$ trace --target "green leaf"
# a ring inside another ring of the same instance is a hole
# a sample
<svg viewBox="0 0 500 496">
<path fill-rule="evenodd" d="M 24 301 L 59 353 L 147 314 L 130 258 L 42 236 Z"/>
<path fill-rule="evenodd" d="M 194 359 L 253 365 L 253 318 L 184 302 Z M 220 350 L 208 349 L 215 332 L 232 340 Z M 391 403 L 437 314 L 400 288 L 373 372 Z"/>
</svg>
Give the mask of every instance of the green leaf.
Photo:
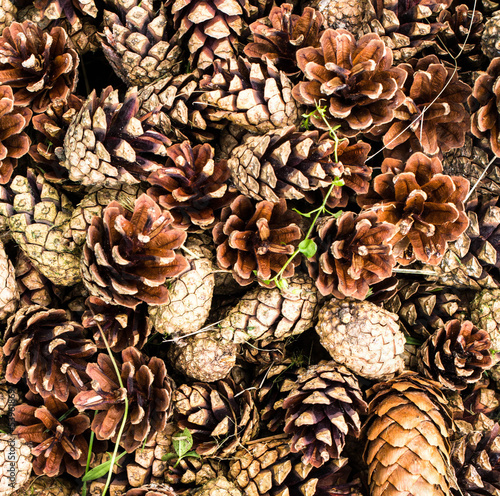
<svg viewBox="0 0 500 496">
<path fill-rule="evenodd" d="M 200 459 L 201 458 L 200 456 L 197 452 L 193 451 L 189 451 L 189 452 L 185 454 L 185 457 L 191 457 Z"/>
<path fill-rule="evenodd" d="M 178 455 L 175 453 L 167 453 L 163 455 L 161 459 L 163 461 L 167 461 L 173 458 L 178 458 Z"/>
<path fill-rule="evenodd" d="M 92 481 L 104 476 L 108 473 L 111 467 L 111 459 L 95 467 L 84 475 L 82 479 L 83 482 Z M 121 458 L 128 453 L 124 451 L 123 453 L 117 456 L 115 460 L 116 465 L 119 460 Z"/>
<path fill-rule="evenodd" d="M 193 439 L 191 434 L 188 428 L 186 428 L 180 433 L 178 433 L 172 437 L 172 441 L 174 449 L 177 454 L 179 458 L 183 458 L 188 451 L 190 450 L 193 445 Z"/>
<path fill-rule="evenodd" d="M 424 342 L 420 340 L 410 336 L 406 336 L 406 343 L 410 345 L 421 346 L 423 343 Z"/>
<path fill-rule="evenodd" d="M 314 240 L 310 238 L 308 239 L 304 239 L 298 246 L 299 250 L 306 258 L 310 258 L 314 256 L 316 254 L 317 250 L 317 246 Z"/>
</svg>

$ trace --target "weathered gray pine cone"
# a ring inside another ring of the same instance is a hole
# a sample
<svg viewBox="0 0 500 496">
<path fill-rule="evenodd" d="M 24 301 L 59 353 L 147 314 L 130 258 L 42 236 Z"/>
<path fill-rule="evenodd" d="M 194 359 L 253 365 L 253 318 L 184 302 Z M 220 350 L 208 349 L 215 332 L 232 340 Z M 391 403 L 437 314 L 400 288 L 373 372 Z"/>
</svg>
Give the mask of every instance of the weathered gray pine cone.
<svg viewBox="0 0 500 496">
<path fill-rule="evenodd" d="M 0 321 L 4 320 L 17 309 L 18 302 L 20 297 L 16 281 L 14 268 L 5 251 L 4 244 L 0 241 Z"/>
</svg>

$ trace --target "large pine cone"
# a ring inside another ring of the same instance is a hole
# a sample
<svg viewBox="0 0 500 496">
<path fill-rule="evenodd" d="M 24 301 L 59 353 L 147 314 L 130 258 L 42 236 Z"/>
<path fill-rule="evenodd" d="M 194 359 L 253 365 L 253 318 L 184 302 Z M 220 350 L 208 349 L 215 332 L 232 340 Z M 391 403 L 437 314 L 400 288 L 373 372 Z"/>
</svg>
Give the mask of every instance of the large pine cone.
<svg viewBox="0 0 500 496">
<path fill-rule="evenodd" d="M 256 279 L 264 283 L 278 274 L 296 248 L 302 235 L 300 228 L 300 215 L 287 209 L 286 200 L 281 200 L 278 204 L 267 201 L 259 202 L 255 207 L 247 197 L 240 195 L 234 200 L 230 206 L 223 209 L 221 215 L 221 221 L 214 227 L 213 232 L 214 241 L 217 248 L 217 262 L 224 269 L 232 270 L 234 279 L 242 286 L 250 284 Z M 282 273 L 282 277 L 287 278 L 293 276 L 296 265 L 300 263 L 300 257 L 295 257 Z"/>
<path fill-rule="evenodd" d="M 425 380 L 412 372 L 407 372 L 392 381 L 377 384 L 367 392 L 371 400 L 369 406 L 369 416 L 364 427 L 367 439 L 364 457 L 368 467 L 368 482 L 372 496 L 422 494 L 437 496 L 450 496 L 451 470 L 449 435 L 448 430 L 453 425 L 447 406 L 447 401 L 440 391 L 440 385 L 436 382 Z"/>
<path fill-rule="evenodd" d="M 469 321 L 461 322 L 457 320 L 447 322 L 446 327 L 437 330 L 420 348 L 418 352 L 420 371 L 423 375 L 441 383 L 446 387 L 453 390 L 463 390 L 470 384 L 480 380 L 484 371 L 492 367 L 491 343 L 488 332 L 477 328 Z"/>
<path fill-rule="evenodd" d="M 63 28 L 57 27 L 52 28 L 49 33 L 43 31 L 35 24 L 30 21 L 25 21 L 21 24 L 16 22 L 4 30 L 0 39 L 0 84 L 9 86 L 14 89 L 15 106 L 29 106 L 32 111 L 36 113 L 44 112 L 52 102 L 58 99 L 66 100 L 75 88 L 77 80 L 77 70 L 79 61 L 77 53 L 67 45 L 67 35 Z"/>
<path fill-rule="evenodd" d="M 330 459 L 339 459 L 345 444 L 345 438 L 348 434 L 359 438 L 361 425 L 359 414 L 365 413 L 367 406 L 363 399 L 356 377 L 344 367 L 338 366 L 333 362 L 322 361 L 317 365 L 311 366 L 298 376 L 296 383 L 284 400 L 282 405 L 286 412 L 284 432 L 293 436 L 290 442 L 291 452 L 303 452 L 302 463 L 319 467 Z"/>
<path fill-rule="evenodd" d="M 405 71 L 401 68 L 392 66 L 392 52 L 375 33 L 363 36 L 357 42 L 353 34 L 341 29 L 337 30 L 327 29 L 321 37 L 319 48 L 308 47 L 300 49 L 297 53 L 298 66 L 309 81 L 298 83 L 293 89 L 293 95 L 297 101 L 315 109 L 318 105 L 327 107 L 326 117 L 331 126 L 339 126 L 339 131 L 346 136 L 355 136 L 361 131 L 368 132 L 372 127 L 392 122 L 395 114 L 394 110 L 405 100 L 401 88 L 406 77 Z M 327 129 L 326 122 L 315 112 L 311 117 L 311 122 L 320 129 Z"/>
<path fill-rule="evenodd" d="M 133 213 L 116 201 L 109 204 L 100 217 L 95 216 L 89 229 L 81 260 L 81 267 L 83 282 L 92 295 L 100 297 L 107 303 L 121 305 L 134 309 L 141 302 L 156 305 L 165 303 L 168 299 L 168 289 L 165 283 L 167 279 L 177 276 L 189 268 L 189 263 L 183 256 L 174 252 L 185 242 L 186 232 L 171 227 L 172 217 L 167 211 L 162 211 L 150 197 L 144 194 L 136 200 Z"/>
<path fill-rule="evenodd" d="M 191 385 L 183 384 L 176 389 L 173 396 L 175 416 L 178 425 L 181 429 L 188 428 L 193 436 L 195 442 L 194 447 L 200 456 L 219 456 L 226 457 L 235 453 L 240 445 L 244 445 L 256 437 L 259 427 L 259 416 L 253 399 L 249 391 L 238 385 L 232 379 L 228 378 L 212 383 L 195 383 Z"/>
<path fill-rule="evenodd" d="M 61 401 L 67 401 L 70 395 L 70 390 L 74 387 L 77 391 L 82 388 L 86 379 L 85 370 L 89 358 L 98 350 L 92 341 L 84 338 L 85 332 L 82 326 L 78 323 L 69 321 L 64 310 L 49 309 L 36 305 L 21 308 L 9 321 L 5 333 L 5 344 L 3 348 L 7 363 L 5 376 L 8 382 L 16 384 L 24 377 L 27 381 L 28 385 L 32 391 L 46 397 L 53 395 Z"/>
<path fill-rule="evenodd" d="M 109 86 L 101 92 L 101 97 L 97 97 L 95 90 L 91 93 L 69 127 L 64 139 L 64 157 L 60 164 L 69 170 L 69 178 L 86 186 L 115 187 L 121 184 L 134 184 L 146 179 L 150 172 L 161 166 L 152 159 L 158 156 L 165 156 L 170 140 L 160 133 L 150 130 L 144 130 L 141 119 L 137 118 L 139 107 L 139 102 L 136 89 L 131 89 L 125 96 L 123 103 L 119 101 L 118 91 Z"/>
<path fill-rule="evenodd" d="M 154 8 L 152 0 L 137 0 L 125 2 L 117 0 L 112 0 L 107 2 L 108 7 L 114 7 L 117 13 L 104 10 L 104 26 L 102 40 L 102 48 L 109 63 L 118 76 L 126 82 L 128 86 L 143 86 L 150 83 L 167 74 L 179 69 L 181 52 L 181 47 L 176 44 L 169 44 L 171 33 L 167 26 L 167 18 L 163 3 L 158 10 Z"/>
<path fill-rule="evenodd" d="M 125 407 L 124 397 L 128 397 L 129 407 L 128 418 L 121 438 L 120 444 L 129 454 L 151 439 L 155 433 L 164 429 L 172 410 L 171 397 L 175 386 L 172 379 L 168 376 L 163 360 L 153 357 L 149 359 L 134 347 L 129 347 L 122 351 L 122 364 L 118 365 L 124 388 L 121 388 L 114 366 L 109 356 L 105 354 L 98 354 L 97 363 L 87 363 L 87 373 L 92 380 L 92 390 L 82 391 L 75 396 L 73 405 L 81 411 L 92 410 L 99 412 L 94 417 L 91 426 L 98 440 L 111 439 L 116 442 L 118 430 L 123 418 Z"/>
<path fill-rule="evenodd" d="M 90 419 L 84 414 L 72 415 L 68 405 L 57 399 L 49 396 L 44 402 L 44 406 L 36 407 L 25 404 L 15 407 L 14 412 L 15 421 L 19 424 L 14 431 L 15 434 L 29 442 L 36 444 L 31 453 L 36 457 L 33 464 L 33 469 L 36 475 L 44 474 L 50 477 L 55 477 L 65 472 L 77 478 L 84 474 L 87 461 L 89 446 L 85 436 L 90 424 Z"/>
<path fill-rule="evenodd" d="M 333 298 L 320 309 L 316 329 L 322 344 L 336 362 L 345 366 L 358 375 L 371 379 L 380 379 L 391 377 L 403 369 L 403 361 L 401 355 L 404 350 L 405 339 L 397 323 L 397 316 L 369 302 L 350 299 L 340 300 Z"/>
<path fill-rule="evenodd" d="M 346 212 L 339 218 L 332 217 L 320 219 L 317 225 L 317 239 L 318 250 L 316 254 L 307 261 L 310 276 L 314 278 L 317 287 L 322 295 L 334 294 L 337 298 L 350 297 L 364 299 L 367 295 L 371 286 L 391 276 L 392 270 L 396 263 L 390 242 L 397 229 L 394 225 L 384 222 L 379 222 L 375 212 L 363 212 L 357 216 L 352 212 Z"/>
<path fill-rule="evenodd" d="M 397 160 L 389 159 L 383 160 L 382 173 L 374 179 L 370 193 L 358 196 L 358 203 L 364 207 L 374 207 L 380 221 L 396 225 L 399 230 L 391 240 L 398 262 L 406 265 L 416 260 L 429 264 L 438 264 L 444 255 L 448 242 L 456 240 L 468 227 L 468 220 L 463 203 L 468 193 L 469 183 L 465 177 L 452 177 L 442 174 L 442 162 L 436 157 L 430 158 L 418 152 L 411 155 L 404 165 Z"/>
</svg>

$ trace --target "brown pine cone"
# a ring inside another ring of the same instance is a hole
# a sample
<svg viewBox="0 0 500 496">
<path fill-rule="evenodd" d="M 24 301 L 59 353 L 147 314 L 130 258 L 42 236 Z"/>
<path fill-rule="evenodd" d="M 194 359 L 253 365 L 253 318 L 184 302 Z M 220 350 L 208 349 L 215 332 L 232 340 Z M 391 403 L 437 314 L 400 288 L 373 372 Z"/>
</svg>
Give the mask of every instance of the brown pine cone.
<svg viewBox="0 0 500 496">
<path fill-rule="evenodd" d="M 101 332 L 101 329 L 111 349 L 115 352 L 120 352 L 129 346 L 133 346 L 140 350 L 146 343 L 152 329 L 152 325 L 147 313 L 147 307 L 144 303 L 133 309 L 128 308 L 121 305 L 114 305 L 106 304 L 104 300 L 94 296 L 90 296 L 85 302 L 87 309 L 82 317 L 82 323 L 83 327 L 90 330 L 97 348 L 101 349 L 106 348 Z"/>
<path fill-rule="evenodd" d="M 225 471 L 224 462 L 213 458 L 201 458 L 186 456 L 179 461 L 176 457 L 166 462 L 162 462 L 165 466 L 164 475 L 162 474 L 166 482 L 181 492 L 187 488 L 194 489 L 224 473 Z"/>
<path fill-rule="evenodd" d="M 152 0 L 136 0 L 124 2 L 120 0 L 109 0 L 106 5 L 116 11 L 104 10 L 102 44 L 103 51 L 108 61 L 115 72 L 128 86 L 144 86 L 167 74 L 178 72 L 180 67 L 182 48 L 177 44 L 168 42 L 172 34 L 169 27 L 164 4 L 160 5 L 159 9 L 154 8 Z"/>
<path fill-rule="evenodd" d="M 500 55 L 500 44 L 498 36 L 499 30 L 500 14 L 498 11 L 499 6 L 497 5 L 490 18 L 486 20 L 481 39 L 481 49 L 485 56 L 492 60 Z"/>
<path fill-rule="evenodd" d="M 401 355 L 404 350 L 405 339 L 397 323 L 397 316 L 369 302 L 350 299 L 339 300 L 333 297 L 319 311 L 316 331 L 320 337 L 321 343 L 337 363 L 344 365 L 356 374 L 369 379 L 376 379 L 381 380 L 393 377 L 397 373 L 403 371 L 403 361 Z"/>
<path fill-rule="evenodd" d="M 55 477 L 66 472 L 71 475 L 78 478 L 84 474 L 89 449 L 86 433 L 90 425 L 90 421 L 86 414 L 72 415 L 68 405 L 50 395 L 45 400 L 43 406 L 38 407 L 22 404 L 14 409 L 14 420 L 19 424 L 14 431 L 16 435 L 37 445 L 30 451 L 35 458 L 33 465 L 33 469 L 36 475 L 44 474 L 50 477 Z"/>
<path fill-rule="evenodd" d="M 273 7 L 268 15 L 269 23 L 264 18 L 249 25 L 253 35 L 253 41 L 246 44 L 244 48 L 245 55 L 251 59 L 258 60 L 270 60 L 279 71 L 283 71 L 288 76 L 295 76 L 299 71 L 296 60 L 296 53 L 300 48 L 309 47 L 319 47 L 319 36 L 323 20 L 322 14 L 310 7 L 305 7 L 301 15 L 292 14 L 293 6 L 287 2 L 278 7 Z"/>
<path fill-rule="evenodd" d="M 204 457 L 209 456 L 227 457 L 234 454 L 238 448 L 256 437 L 259 427 L 259 416 L 252 396 L 249 391 L 238 385 L 231 378 L 227 378 L 213 383 L 206 383 L 182 384 L 174 391 L 173 398 L 176 423 L 180 429 L 188 428 L 194 439 L 194 448 L 198 454 Z"/>
<path fill-rule="evenodd" d="M 170 140 L 165 136 L 157 132 L 143 128 L 142 121 L 138 116 L 139 102 L 136 89 L 130 89 L 124 97 L 123 104 L 119 100 L 118 91 L 109 86 L 101 92 L 99 99 L 94 89 L 70 125 L 64 138 L 64 150 L 61 165 L 69 170 L 69 178 L 85 186 L 116 187 L 122 184 L 134 184 L 146 179 L 150 172 L 157 170 L 161 166 L 153 160 L 166 155 L 166 146 L 170 145 Z"/>
<path fill-rule="evenodd" d="M 4 245 L 0 240 L 0 321 L 4 321 L 10 315 L 16 311 L 20 298 L 20 293 L 16 283 L 15 270 L 5 251 Z"/>
<path fill-rule="evenodd" d="M 213 229 L 214 242 L 217 248 L 217 262 L 221 268 L 232 270 L 233 276 L 240 285 L 245 286 L 256 280 L 264 284 L 278 274 L 296 248 L 302 235 L 299 226 L 301 222 L 300 215 L 288 209 L 284 198 L 278 204 L 267 201 L 259 202 L 255 207 L 247 197 L 240 195 L 230 205 L 222 210 L 221 221 Z M 286 278 L 293 276 L 295 268 L 300 262 L 300 257 L 296 256 L 287 266 L 281 277 Z"/>
<path fill-rule="evenodd" d="M 422 494 L 437 496 L 449 496 L 452 471 L 450 457 L 449 430 L 453 425 L 444 395 L 440 391 L 440 384 L 423 379 L 413 372 L 407 372 L 390 381 L 377 384 L 367 392 L 368 396 L 371 400 L 369 406 L 369 416 L 363 428 L 366 432 L 367 442 L 364 453 L 365 460 L 368 465 L 368 481 L 371 496 Z"/>
<path fill-rule="evenodd" d="M 53 290 L 53 286 L 47 278 L 37 270 L 28 257 L 20 250 L 18 253 L 15 265 L 15 276 L 20 298 L 20 306 L 38 305 L 47 307 L 48 308 L 52 307 L 56 297 Z"/>
<path fill-rule="evenodd" d="M 404 100 L 404 95 L 401 89 L 406 77 L 405 71 L 401 68 L 392 66 L 392 52 L 375 33 L 364 35 L 357 42 L 354 35 L 343 29 L 336 30 L 328 29 L 322 34 L 320 41 L 321 47 L 317 48 L 309 47 L 300 49 L 297 53 L 297 64 L 308 80 L 300 82 L 293 88 L 293 96 L 299 102 L 314 109 L 318 106 L 327 106 L 326 118 L 331 126 L 339 126 L 339 132 L 345 136 L 355 136 L 361 131 L 368 132 L 372 127 L 390 123 L 395 115 L 395 110 Z M 329 128 L 321 117 L 315 113 L 311 117 L 311 122 L 320 129 Z M 363 72 L 363 78 L 359 77 L 359 72 Z"/>
<path fill-rule="evenodd" d="M 59 477 L 36 476 L 36 475 L 30 478 L 19 490 L 11 494 L 11 496 L 41 495 L 46 496 L 76 496 L 78 495 L 75 483 L 72 482 L 65 478 Z"/>
<path fill-rule="evenodd" d="M 357 215 L 352 212 L 345 212 L 339 219 L 335 216 L 319 219 L 317 226 L 317 241 L 318 249 L 316 254 L 306 262 L 309 272 L 321 294 L 325 296 L 331 294 L 338 298 L 353 297 L 361 300 L 367 296 L 371 285 L 375 284 L 391 276 L 393 268 L 396 264 L 390 241 L 397 230 L 396 226 L 385 222 L 379 222 L 375 212 L 369 211 Z"/>
<path fill-rule="evenodd" d="M 44 32 L 35 24 L 30 21 L 25 21 L 21 24 L 15 22 L 5 29 L 0 37 L 0 84 L 9 86 L 14 89 L 15 106 L 29 106 L 34 113 L 44 112 L 52 102 L 58 99 L 66 100 L 76 87 L 79 58 L 76 52 L 67 45 L 67 34 L 62 27 L 54 27 L 48 32 Z"/>
<path fill-rule="evenodd" d="M 76 322 L 68 321 L 65 310 L 49 309 L 36 305 L 20 308 L 9 320 L 4 336 L 5 342 L 3 349 L 7 364 L 5 375 L 7 381 L 16 384 L 24 377 L 27 382 L 30 390 L 46 398 L 52 395 L 62 401 L 67 401 L 72 388 L 81 389 L 86 379 L 85 370 L 88 360 L 97 350 L 95 344 L 90 340 L 84 338 L 84 328 Z"/>
<path fill-rule="evenodd" d="M 284 432 L 292 436 L 290 446 L 292 452 L 303 452 L 302 463 L 319 467 L 331 459 L 339 459 L 345 444 L 345 438 L 348 434 L 359 438 L 361 426 L 359 414 L 365 414 L 367 407 L 355 376 L 344 367 L 336 365 L 333 361 L 329 362 L 322 361 L 317 365 L 311 366 L 298 376 L 296 383 L 284 400 L 282 405 L 286 413 Z"/>
<path fill-rule="evenodd" d="M 82 391 L 76 395 L 73 401 L 76 408 L 81 411 L 94 410 L 98 412 L 94 417 L 91 427 L 98 440 L 110 439 L 116 443 L 118 429 L 122 421 L 125 408 L 125 395 L 128 399 L 129 405 L 128 419 L 119 443 L 129 454 L 151 439 L 154 434 L 164 429 L 172 409 L 171 396 L 175 386 L 172 379 L 168 376 L 163 360 L 153 357 L 149 359 L 134 347 L 129 347 L 122 351 L 122 364 L 118 364 L 124 388 L 121 388 L 112 362 L 108 354 L 98 354 L 97 363 L 87 363 L 87 373 L 91 379 L 92 390 Z"/>
<path fill-rule="evenodd" d="M 262 62 L 252 63 L 243 57 L 231 58 L 227 64 L 215 61 L 213 75 L 205 75 L 199 83 L 201 94 L 192 105 L 200 109 L 207 120 L 218 122 L 228 121 L 238 125 L 250 132 L 257 134 L 265 134 L 266 132 L 292 125 L 299 125 L 302 113 L 297 103 L 292 97 L 292 84 L 286 74 L 278 70 L 271 61 L 266 59 Z"/>
<path fill-rule="evenodd" d="M 357 198 L 359 206 L 372 208 L 376 211 L 379 221 L 396 225 L 399 230 L 391 240 L 398 263 L 406 265 L 416 260 L 435 265 L 439 263 L 443 257 L 449 241 L 454 241 L 467 229 L 468 222 L 463 203 L 468 193 L 469 183 L 467 179 L 462 177 L 452 177 L 442 174 L 441 161 L 436 157 L 430 158 L 417 151 L 404 164 L 397 160 L 389 159 L 383 160 L 382 173 L 374 179 L 370 192 L 366 195 L 361 195 Z"/>
<path fill-rule="evenodd" d="M 72 25 L 79 22 L 79 16 L 75 10 L 92 17 L 96 17 L 98 13 L 94 0 L 34 0 L 34 6 L 43 12 L 43 15 L 49 19 L 59 19 L 64 16 Z"/>
<path fill-rule="evenodd" d="M 169 210 L 174 219 L 173 226 L 185 229 L 192 227 L 206 229 L 213 227 L 218 211 L 229 204 L 237 195 L 234 189 L 228 185 L 229 173 L 225 160 L 214 162 L 214 149 L 208 144 L 200 144 L 192 147 L 188 140 L 171 146 L 167 149 L 168 160 L 163 167 L 151 173 L 147 179 L 148 183 L 152 186 L 147 191 L 148 195 L 155 199 L 161 207 Z"/>
<path fill-rule="evenodd" d="M 186 232 L 171 227 L 172 217 L 167 211 L 162 211 L 150 197 L 143 193 L 136 201 L 132 212 L 114 200 L 104 210 L 101 217 L 95 216 L 89 229 L 81 260 L 81 271 L 84 284 L 92 295 L 100 297 L 107 303 L 134 308 L 142 302 L 158 306 L 167 302 L 169 294 L 165 281 L 182 273 L 189 268 L 189 263 L 183 256 L 174 252 L 185 242 Z"/>
<path fill-rule="evenodd" d="M 242 343 L 247 341 L 262 340 L 282 341 L 289 337 L 298 335 L 312 327 L 316 314 L 318 302 L 317 292 L 310 278 L 305 275 L 296 275 L 288 280 L 288 287 L 282 290 L 275 288 L 255 288 L 246 293 L 229 312 L 219 325 L 220 332 L 226 340 Z"/>
</svg>

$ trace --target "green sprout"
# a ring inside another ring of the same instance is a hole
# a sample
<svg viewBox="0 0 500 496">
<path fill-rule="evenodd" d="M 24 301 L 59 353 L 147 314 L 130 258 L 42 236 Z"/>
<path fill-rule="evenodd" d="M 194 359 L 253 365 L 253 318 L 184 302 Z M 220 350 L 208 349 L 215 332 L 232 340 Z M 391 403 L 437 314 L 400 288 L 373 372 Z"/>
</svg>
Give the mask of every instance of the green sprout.
<svg viewBox="0 0 500 496">
<path fill-rule="evenodd" d="M 172 444 L 175 452 L 168 453 L 162 456 L 162 461 L 167 461 L 174 458 L 177 458 L 174 468 L 176 467 L 182 459 L 187 457 L 200 458 L 200 455 L 194 451 L 190 451 L 193 445 L 193 439 L 189 429 L 185 428 L 182 432 L 179 432 L 172 437 Z"/>
</svg>

